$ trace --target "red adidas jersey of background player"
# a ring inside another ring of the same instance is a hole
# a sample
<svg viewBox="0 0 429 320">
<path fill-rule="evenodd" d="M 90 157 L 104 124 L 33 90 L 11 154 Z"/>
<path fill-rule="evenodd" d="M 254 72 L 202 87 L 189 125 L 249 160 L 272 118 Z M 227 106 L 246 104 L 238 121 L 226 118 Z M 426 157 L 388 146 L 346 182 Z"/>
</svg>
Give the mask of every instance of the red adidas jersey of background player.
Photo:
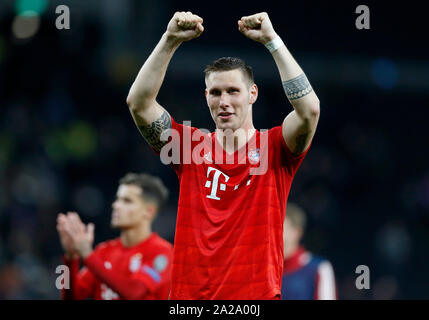
<svg viewBox="0 0 429 320">
<path fill-rule="evenodd" d="M 153 232 L 148 238 L 137 245 L 129 248 L 123 246 L 119 238 L 101 243 L 94 250 L 84 261 L 85 267 L 79 272 L 79 259 L 70 260 L 64 259 L 70 270 L 70 289 L 62 289 L 62 299 L 83 299 L 92 298 L 97 300 L 140 299 L 150 300 L 155 299 L 167 299 L 170 288 L 172 253 L 173 249 L 171 244 Z"/>
<path fill-rule="evenodd" d="M 180 139 L 181 163 L 171 165 L 178 175 L 180 186 L 180 192 L 177 217 L 170 299 L 280 299 L 283 264 L 283 240 L 282 235 L 286 204 L 292 180 L 307 151 L 297 157 L 292 155 L 285 143 L 280 125 L 265 132 L 257 131 L 245 146 L 234 153 L 235 163 L 226 165 L 226 153 L 216 140 L 215 133 L 205 134 L 195 128 L 181 125 L 172 120 L 172 129 L 179 133 Z M 205 160 L 200 164 L 184 164 L 184 158 L 193 154 L 197 153 Z M 260 166 L 261 162 L 266 162 L 266 174 L 250 174 L 250 170 Z M 199 141 L 192 141 L 190 148 L 184 140 L 196 134 L 202 137 Z M 175 136 L 170 144 L 178 144 Z M 202 143 L 210 146 L 204 150 Z M 223 164 L 219 163 L 218 159 L 223 159 Z"/>
</svg>

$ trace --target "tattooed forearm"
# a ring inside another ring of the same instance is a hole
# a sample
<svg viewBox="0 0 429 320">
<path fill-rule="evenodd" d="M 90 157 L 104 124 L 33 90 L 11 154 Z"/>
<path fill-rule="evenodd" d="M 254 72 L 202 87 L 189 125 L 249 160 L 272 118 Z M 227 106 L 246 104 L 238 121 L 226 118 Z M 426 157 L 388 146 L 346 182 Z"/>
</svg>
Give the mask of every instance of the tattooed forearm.
<svg viewBox="0 0 429 320">
<path fill-rule="evenodd" d="M 161 141 L 160 138 L 161 135 L 164 130 L 171 129 L 172 125 L 171 118 L 168 112 L 164 111 L 164 112 L 160 118 L 148 125 L 138 125 L 140 132 L 145 139 L 152 147 L 156 152 L 160 152 L 161 148 L 168 142 L 166 141 Z"/>
<path fill-rule="evenodd" d="M 283 87 L 287 96 L 289 100 L 295 100 L 303 97 L 310 93 L 312 90 L 312 88 L 305 74 L 303 72 L 302 74 L 292 79 L 283 82 Z"/>
</svg>

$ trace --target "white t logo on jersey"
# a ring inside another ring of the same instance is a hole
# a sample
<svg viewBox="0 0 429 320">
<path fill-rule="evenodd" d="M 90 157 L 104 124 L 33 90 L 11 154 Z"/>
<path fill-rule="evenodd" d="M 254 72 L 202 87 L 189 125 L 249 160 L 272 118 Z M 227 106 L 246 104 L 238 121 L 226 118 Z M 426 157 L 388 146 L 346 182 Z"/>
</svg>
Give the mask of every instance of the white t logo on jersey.
<svg viewBox="0 0 429 320">
<path fill-rule="evenodd" d="M 218 188 L 218 184 L 221 191 L 226 191 L 226 184 L 222 183 L 219 184 L 219 179 L 221 175 L 223 175 L 225 179 L 225 183 L 226 182 L 228 181 L 230 177 L 226 175 L 222 172 L 212 167 L 208 167 L 207 176 L 207 178 L 209 178 L 210 172 L 214 171 L 213 181 L 207 180 L 205 186 L 205 187 L 210 188 L 211 185 L 211 193 L 205 197 L 216 200 L 220 200 L 220 198 L 216 195 Z"/>
</svg>

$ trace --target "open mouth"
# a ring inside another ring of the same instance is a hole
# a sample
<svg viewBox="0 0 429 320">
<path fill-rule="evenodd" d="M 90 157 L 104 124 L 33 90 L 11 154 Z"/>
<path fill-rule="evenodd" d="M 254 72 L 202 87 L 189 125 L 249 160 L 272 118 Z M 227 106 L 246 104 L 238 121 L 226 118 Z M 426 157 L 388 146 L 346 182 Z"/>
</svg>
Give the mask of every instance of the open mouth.
<svg viewBox="0 0 429 320">
<path fill-rule="evenodd" d="M 222 112 L 217 115 L 223 120 L 226 120 L 231 118 L 233 115 L 233 113 L 227 112 Z"/>
</svg>

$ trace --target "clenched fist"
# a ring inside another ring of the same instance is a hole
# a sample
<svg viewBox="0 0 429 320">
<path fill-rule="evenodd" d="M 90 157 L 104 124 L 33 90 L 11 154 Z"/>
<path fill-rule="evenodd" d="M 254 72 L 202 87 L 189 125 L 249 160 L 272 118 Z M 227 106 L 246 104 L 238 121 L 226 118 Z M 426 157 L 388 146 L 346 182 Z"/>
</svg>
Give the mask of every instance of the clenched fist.
<svg viewBox="0 0 429 320">
<path fill-rule="evenodd" d="M 255 41 L 265 44 L 274 39 L 277 35 L 275 32 L 267 13 L 263 12 L 248 16 L 242 17 L 238 22 L 239 31 L 243 33 L 247 37 Z"/>
<path fill-rule="evenodd" d="M 167 34 L 170 39 L 173 39 L 179 42 L 188 41 L 194 38 L 199 37 L 204 30 L 204 28 L 202 25 L 203 19 L 197 15 L 195 15 L 188 11 L 189 12 L 176 12 L 173 17 L 170 21 L 167 27 Z"/>
</svg>

